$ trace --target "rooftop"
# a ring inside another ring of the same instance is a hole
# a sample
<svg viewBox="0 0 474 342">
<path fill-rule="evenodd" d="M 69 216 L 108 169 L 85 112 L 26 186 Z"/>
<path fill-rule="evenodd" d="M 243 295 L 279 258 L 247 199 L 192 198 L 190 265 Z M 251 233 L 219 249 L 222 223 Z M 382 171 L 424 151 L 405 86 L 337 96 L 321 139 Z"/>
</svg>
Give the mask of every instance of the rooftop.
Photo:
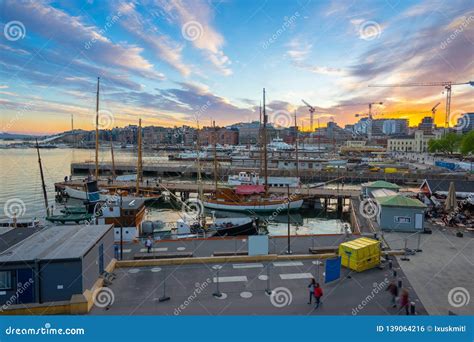
<svg viewBox="0 0 474 342">
<path fill-rule="evenodd" d="M 391 196 L 381 197 L 377 198 L 377 200 L 381 206 L 402 207 L 413 207 L 424 208 L 428 207 L 425 204 L 418 200 L 409 198 L 402 195 L 393 195 Z"/>
<path fill-rule="evenodd" d="M 112 225 L 96 225 L 92 226 L 80 225 L 62 225 L 43 229 L 22 240 L 0 253 L 0 263 L 24 261 L 29 261 L 39 259 L 48 260 L 69 259 L 80 258 L 104 235 L 112 228 Z M 19 231 L 18 227 L 15 231 Z M 10 232 L 2 235 L 2 237 Z M 30 229 L 24 229 L 25 231 Z"/>
<path fill-rule="evenodd" d="M 364 186 L 372 188 L 376 188 L 393 189 L 400 189 L 400 187 L 396 184 L 380 180 L 378 181 L 376 181 L 368 183 L 363 184 Z"/>
</svg>

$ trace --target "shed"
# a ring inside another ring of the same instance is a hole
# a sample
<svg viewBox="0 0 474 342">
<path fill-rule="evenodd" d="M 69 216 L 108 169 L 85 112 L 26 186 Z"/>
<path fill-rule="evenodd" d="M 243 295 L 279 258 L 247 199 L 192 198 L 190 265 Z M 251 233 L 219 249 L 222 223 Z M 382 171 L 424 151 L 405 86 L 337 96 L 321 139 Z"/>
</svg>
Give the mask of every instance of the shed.
<svg viewBox="0 0 474 342">
<path fill-rule="evenodd" d="M 91 226 L 81 225 L 64 225 L 44 228 L 0 253 L 0 304 L 40 303 L 58 301 L 70 300 L 72 295 L 83 293 L 86 289 L 90 289 L 114 257 L 114 241 L 112 225 L 95 225 Z"/>
<path fill-rule="evenodd" d="M 378 204 L 379 204 L 380 210 L 377 220 L 380 227 L 383 230 L 405 231 L 410 232 L 422 231 L 424 228 L 424 212 L 427 207 L 424 203 L 416 199 L 409 198 L 399 194 L 395 195 L 375 198 Z"/>
<path fill-rule="evenodd" d="M 398 192 L 400 188 L 397 184 L 392 183 L 380 180 L 376 181 L 362 184 L 362 191 L 363 195 L 367 197 L 371 196 L 372 192 L 375 190 L 383 189 L 390 190 L 396 192 Z"/>
<path fill-rule="evenodd" d="M 450 183 L 454 183 L 454 187 L 456 191 L 456 197 L 461 198 L 467 198 L 474 195 L 474 181 L 464 180 L 433 180 L 425 179 L 420 187 L 420 192 L 428 196 L 435 194 L 445 196 L 448 194 Z"/>
</svg>

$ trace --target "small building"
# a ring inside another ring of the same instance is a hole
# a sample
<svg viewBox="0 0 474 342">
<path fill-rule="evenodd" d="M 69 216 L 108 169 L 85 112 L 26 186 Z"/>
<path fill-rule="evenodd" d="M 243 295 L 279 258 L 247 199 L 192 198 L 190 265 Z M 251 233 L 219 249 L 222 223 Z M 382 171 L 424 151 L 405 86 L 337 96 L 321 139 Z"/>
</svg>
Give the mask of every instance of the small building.
<svg viewBox="0 0 474 342">
<path fill-rule="evenodd" d="M 43 229 L 26 238 L 0 253 L 0 304 L 15 304 L 40 303 L 70 300 L 73 295 L 82 293 L 87 289 L 91 289 L 96 281 L 114 257 L 114 241 L 112 225 L 96 225 L 92 226 L 80 225 L 62 225 Z"/>
<path fill-rule="evenodd" d="M 435 194 L 443 196 L 447 196 L 449 190 L 450 182 L 454 183 L 454 187 L 456 192 L 456 197 L 461 198 L 466 198 L 474 196 L 474 181 L 466 180 L 433 180 L 425 179 L 420 187 L 420 193 L 430 197 Z"/>
<path fill-rule="evenodd" d="M 423 231 L 424 227 L 424 212 L 427 207 L 425 204 L 416 199 L 409 198 L 399 194 L 391 195 L 391 196 L 377 197 L 376 200 L 380 208 L 377 220 L 381 230 L 385 230 L 409 232 Z"/>
<path fill-rule="evenodd" d="M 372 196 L 372 192 L 376 190 L 382 189 L 389 190 L 396 192 L 398 192 L 400 188 L 397 184 L 392 183 L 380 180 L 376 181 L 362 184 L 362 192 L 365 197 L 374 196 Z"/>
</svg>

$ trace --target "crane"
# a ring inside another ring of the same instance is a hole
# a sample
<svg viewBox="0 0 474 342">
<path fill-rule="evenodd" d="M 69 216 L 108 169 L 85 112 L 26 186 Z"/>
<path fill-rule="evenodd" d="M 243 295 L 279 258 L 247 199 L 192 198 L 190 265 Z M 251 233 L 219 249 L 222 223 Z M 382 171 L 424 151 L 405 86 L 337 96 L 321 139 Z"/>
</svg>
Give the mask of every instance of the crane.
<svg viewBox="0 0 474 342">
<path fill-rule="evenodd" d="M 433 125 L 435 121 L 435 115 L 437 107 L 441 104 L 440 103 L 439 101 L 431 110 L 432 113 Z"/>
<path fill-rule="evenodd" d="M 302 98 L 302 102 L 308 107 L 310 115 L 310 131 L 313 132 L 313 131 L 314 125 L 313 127 L 314 119 L 314 114 L 316 110 L 316 109 L 303 99 Z"/>
<path fill-rule="evenodd" d="M 369 142 L 371 140 L 372 132 L 372 120 L 373 122 L 372 107 L 374 105 L 383 105 L 383 102 L 369 102 L 369 103 L 365 105 L 368 105 L 369 111 L 367 115 L 369 119 L 368 122 L 367 130 L 368 140 Z M 354 116 L 358 117 L 367 116 L 362 114 L 357 114 Z M 355 105 L 363 105 L 361 104 L 352 104 Z"/>
<path fill-rule="evenodd" d="M 469 85 L 474 87 L 474 81 L 463 82 L 441 81 L 439 82 L 422 82 L 416 83 L 394 84 L 377 84 L 369 85 L 369 87 L 406 87 L 429 86 L 441 86 L 445 88 L 446 92 L 446 106 L 445 125 L 445 129 L 444 133 L 446 134 L 449 125 L 451 100 L 452 86 L 459 85 Z"/>
</svg>

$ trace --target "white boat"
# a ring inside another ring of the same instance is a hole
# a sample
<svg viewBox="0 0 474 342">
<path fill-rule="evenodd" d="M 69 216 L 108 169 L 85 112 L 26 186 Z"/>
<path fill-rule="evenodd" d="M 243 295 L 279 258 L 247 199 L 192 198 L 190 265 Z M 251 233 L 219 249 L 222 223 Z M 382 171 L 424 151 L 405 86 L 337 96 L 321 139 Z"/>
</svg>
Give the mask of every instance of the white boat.
<svg viewBox="0 0 474 342">
<path fill-rule="evenodd" d="M 259 176 L 259 174 L 255 172 L 247 172 L 243 171 L 236 175 L 229 175 L 227 184 L 232 186 L 247 185 L 265 185 L 264 178 Z M 300 186 L 300 181 L 299 177 L 274 177 L 270 176 L 268 179 L 268 187 L 285 187 L 290 186 L 290 188 L 296 188 Z"/>
<path fill-rule="evenodd" d="M 66 186 L 64 189 L 66 193 L 70 198 L 82 200 L 86 200 L 88 199 L 87 192 L 83 190 L 81 190 Z M 102 189 L 99 193 L 99 197 L 101 201 L 106 201 L 113 197 L 113 194 L 111 194 L 107 191 Z M 147 199 L 139 196 L 135 196 L 125 195 L 127 196 L 122 196 L 122 199 L 125 200 L 130 201 L 132 200 Z"/>
<path fill-rule="evenodd" d="M 291 145 L 284 142 L 282 138 L 276 137 L 278 138 L 274 138 L 271 143 L 268 144 L 269 151 L 270 150 L 280 151 L 283 150 L 294 150 L 294 146 Z"/>
<path fill-rule="evenodd" d="M 200 158 L 207 158 L 207 156 L 208 156 L 206 152 L 199 152 L 199 155 L 198 154 L 197 152 L 192 152 L 189 151 L 185 152 L 179 153 L 177 158 L 180 159 L 186 160 L 187 159 L 194 160 L 198 158 L 198 155 L 199 157 Z"/>
<path fill-rule="evenodd" d="M 287 209 L 286 199 L 283 198 L 281 201 L 275 201 L 269 202 L 263 201 L 260 203 L 234 203 L 228 204 L 224 203 L 220 203 L 213 201 L 204 200 L 203 203 L 206 208 L 219 210 L 232 211 L 240 211 L 261 212 L 276 211 L 280 210 L 283 211 Z M 290 210 L 295 210 L 301 208 L 303 204 L 303 200 L 290 201 Z"/>
</svg>

